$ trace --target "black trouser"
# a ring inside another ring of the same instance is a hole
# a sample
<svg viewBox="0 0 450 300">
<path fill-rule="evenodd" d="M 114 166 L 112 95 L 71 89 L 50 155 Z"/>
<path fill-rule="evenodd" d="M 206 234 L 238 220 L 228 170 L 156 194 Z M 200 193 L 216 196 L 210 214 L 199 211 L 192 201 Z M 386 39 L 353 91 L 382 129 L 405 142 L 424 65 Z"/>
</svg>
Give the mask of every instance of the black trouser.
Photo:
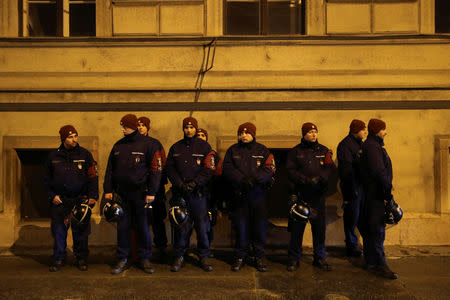
<svg viewBox="0 0 450 300">
<path fill-rule="evenodd" d="M 264 247 L 266 240 L 267 220 L 265 208 L 265 203 L 266 191 L 259 187 L 255 187 L 243 196 L 235 199 L 232 214 L 232 221 L 236 236 L 235 254 L 237 258 L 243 258 L 247 256 L 249 244 L 253 246 L 256 258 L 260 258 L 264 257 Z"/>
<path fill-rule="evenodd" d="M 326 219 L 325 198 L 321 198 L 311 203 L 307 202 L 311 206 L 311 210 L 313 215 L 309 220 L 311 227 L 313 242 L 314 258 L 326 259 L 326 248 L 325 244 L 326 230 Z M 302 243 L 304 231 L 307 223 L 305 222 L 298 222 L 290 221 L 289 228 L 291 235 L 289 247 L 288 251 L 288 255 L 291 260 L 299 260 L 302 253 Z"/>
<path fill-rule="evenodd" d="M 362 186 L 358 186 L 356 190 L 356 195 L 345 195 L 343 208 L 344 212 L 343 218 L 344 226 L 345 242 L 347 248 L 355 248 L 359 245 L 358 238 L 355 232 L 357 226 L 361 234 L 361 230 L 358 225 L 359 225 L 360 213 L 362 208 L 361 204 L 363 201 L 363 190 Z"/>
<path fill-rule="evenodd" d="M 152 204 L 153 208 L 153 222 L 152 224 L 153 238 L 156 248 L 166 248 L 168 240 L 167 238 L 165 222 L 164 221 L 167 215 L 166 207 L 164 200 L 166 199 L 156 198 Z"/>
<path fill-rule="evenodd" d="M 368 265 L 378 265 L 382 266 L 386 265 L 385 253 L 384 252 L 385 228 L 385 224 L 384 220 L 385 210 L 384 200 L 377 194 L 376 185 L 371 185 L 366 187 L 365 186 L 366 193 L 363 204 L 363 207 L 361 219 L 361 223 L 363 242 L 363 251 L 365 260 Z"/>
<path fill-rule="evenodd" d="M 63 204 L 56 205 L 54 204 L 51 205 L 51 230 L 54 241 L 53 258 L 56 260 L 64 260 L 66 257 L 67 235 L 70 219 L 68 219 L 73 203 L 69 204 L 63 202 Z M 73 249 L 74 256 L 78 259 L 87 259 L 89 253 L 88 246 L 88 237 L 91 232 L 90 222 L 86 227 L 81 230 L 77 228 L 72 227 Z"/>
<path fill-rule="evenodd" d="M 209 221 L 207 205 L 207 198 L 196 192 L 194 192 L 184 197 L 189 211 L 189 221 L 180 228 L 175 228 L 175 234 L 174 249 L 176 257 L 180 257 L 184 256 L 189 245 L 190 238 L 193 227 L 196 231 L 197 237 L 197 246 L 198 254 L 200 259 L 210 256 L 210 247 L 207 233 L 209 229 Z"/>
<path fill-rule="evenodd" d="M 117 224 L 117 251 L 116 255 L 118 259 L 124 259 L 129 257 L 131 247 L 130 236 L 132 225 L 130 224 L 134 223 L 136 227 L 138 235 L 138 254 L 141 259 L 149 259 L 152 254 L 152 240 L 150 235 L 146 211 L 144 208 L 145 204 L 145 194 L 138 186 L 129 186 L 125 187 L 121 187 L 118 192 L 122 200 L 124 207 L 124 215 Z"/>
</svg>

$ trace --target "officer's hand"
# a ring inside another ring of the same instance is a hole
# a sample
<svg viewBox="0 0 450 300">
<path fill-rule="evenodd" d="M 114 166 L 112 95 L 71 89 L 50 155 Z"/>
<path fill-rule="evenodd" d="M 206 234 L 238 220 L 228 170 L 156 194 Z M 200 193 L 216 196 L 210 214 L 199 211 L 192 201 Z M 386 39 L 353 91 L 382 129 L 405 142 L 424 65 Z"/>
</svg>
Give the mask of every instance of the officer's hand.
<svg viewBox="0 0 450 300">
<path fill-rule="evenodd" d="M 296 204 L 298 201 L 299 200 L 297 195 L 293 194 L 289 196 L 288 205 L 290 209 L 294 204 Z"/>
<path fill-rule="evenodd" d="M 195 189 L 197 185 L 195 181 L 191 180 L 192 181 L 188 181 L 186 184 L 188 191 L 191 192 Z"/>
<path fill-rule="evenodd" d="M 95 206 L 96 203 L 96 199 L 90 198 L 89 197 L 88 204 L 91 208 Z"/>
<path fill-rule="evenodd" d="M 111 193 L 106 193 L 104 197 L 105 197 L 106 200 L 111 201 L 113 197 L 113 194 Z"/>
<path fill-rule="evenodd" d="M 155 200 L 155 196 L 146 195 L 145 202 L 147 203 L 151 203 Z"/>
<path fill-rule="evenodd" d="M 320 181 L 320 177 L 318 176 L 314 176 L 316 177 L 312 177 L 310 180 L 313 185 L 317 185 Z"/>
<path fill-rule="evenodd" d="M 62 200 L 61 200 L 59 195 L 56 195 L 53 199 L 53 201 L 52 199 L 53 204 L 58 205 L 62 203 Z"/>
</svg>

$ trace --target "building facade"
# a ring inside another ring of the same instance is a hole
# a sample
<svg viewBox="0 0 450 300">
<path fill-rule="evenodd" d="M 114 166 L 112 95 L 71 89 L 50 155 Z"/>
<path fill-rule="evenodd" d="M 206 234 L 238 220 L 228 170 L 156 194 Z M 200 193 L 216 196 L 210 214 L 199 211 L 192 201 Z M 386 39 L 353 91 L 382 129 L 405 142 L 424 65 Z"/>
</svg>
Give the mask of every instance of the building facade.
<svg viewBox="0 0 450 300">
<path fill-rule="evenodd" d="M 257 125 L 257 139 L 279 155 L 278 160 L 282 162 L 284 153 L 300 141 L 301 123 L 310 121 L 318 125 L 321 143 L 335 150 L 339 141 L 347 134 L 350 122 L 354 117 L 366 121 L 374 117 L 386 120 L 388 133 L 386 147 L 392 159 L 394 171 L 394 196 L 404 209 L 405 217 L 400 224 L 388 230 L 386 244 L 425 245 L 450 245 L 450 206 L 449 187 L 450 159 L 450 9 L 445 0 L 298 0 L 294 1 L 164 0 L 3 0 L 0 4 L 0 146 L 0 247 L 47 245 L 51 243 L 46 200 L 40 196 L 39 165 L 48 150 L 59 146 L 58 130 L 62 125 L 73 124 L 79 131 L 81 145 L 92 151 L 98 163 L 101 186 L 111 146 L 122 136 L 119 120 L 126 112 L 151 118 L 151 135 L 159 139 L 166 149 L 182 137 L 181 120 L 188 115 L 194 116 L 209 133 L 209 142 L 223 157 L 227 147 L 236 141 L 237 126 L 247 120 Z M 337 189 L 331 189 L 328 198 L 328 245 L 343 245 L 341 195 Z M 280 240 L 270 239 L 271 243 L 285 243 L 286 203 L 281 182 L 269 199 L 269 215 Z M 98 205 L 94 212 L 91 245 L 114 245 L 116 230 L 102 219 Z M 217 243 L 227 245 L 231 243 L 229 220 L 223 216 L 218 225 Z"/>
</svg>

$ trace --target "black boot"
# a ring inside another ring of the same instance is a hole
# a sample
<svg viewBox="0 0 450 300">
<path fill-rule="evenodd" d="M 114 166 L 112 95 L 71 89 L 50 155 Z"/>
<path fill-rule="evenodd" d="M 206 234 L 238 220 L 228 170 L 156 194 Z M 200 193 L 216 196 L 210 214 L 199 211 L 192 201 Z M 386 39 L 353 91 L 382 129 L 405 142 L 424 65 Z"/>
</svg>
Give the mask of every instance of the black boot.
<svg viewBox="0 0 450 300">
<path fill-rule="evenodd" d="M 297 260 L 289 260 L 289 261 L 287 265 L 287 271 L 292 272 L 296 271 L 299 267 L 299 261 Z"/>
<path fill-rule="evenodd" d="M 329 265 L 325 259 L 317 258 L 317 259 L 315 258 L 313 262 L 313 266 L 317 267 L 318 268 L 326 271 L 330 271 L 332 270 L 332 266 L 330 264 Z"/>
<path fill-rule="evenodd" d="M 141 259 L 140 264 L 141 269 L 146 273 L 151 274 L 155 273 L 155 270 L 148 259 Z"/>
<path fill-rule="evenodd" d="M 266 272 L 267 270 L 267 266 L 264 258 L 256 258 L 256 269 L 260 272 Z"/>
<path fill-rule="evenodd" d="M 119 274 L 123 272 L 125 270 L 129 268 L 128 260 L 126 259 L 120 259 L 116 264 L 116 265 L 112 267 L 111 272 L 111 274 Z"/>
<path fill-rule="evenodd" d="M 347 246 L 346 249 L 346 255 L 350 257 L 360 257 L 362 255 L 362 251 L 360 250 L 358 246 Z"/>
<path fill-rule="evenodd" d="M 87 271 L 88 269 L 88 265 L 86 260 L 81 258 L 77 259 L 75 264 L 77 268 L 81 271 Z"/>
<path fill-rule="evenodd" d="M 49 267 L 49 271 L 51 272 L 55 272 L 59 271 L 61 267 L 62 267 L 64 263 L 63 260 L 53 260 Z"/>
<path fill-rule="evenodd" d="M 378 266 L 377 271 L 378 275 L 382 276 L 382 277 L 395 280 L 396 279 L 398 279 L 398 274 L 394 272 L 386 265 L 384 266 Z"/>
<path fill-rule="evenodd" d="M 171 271 L 173 272 L 177 272 L 181 270 L 182 267 L 184 267 L 185 261 L 183 256 L 180 256 L 175 259 L 171 267 Z"/>
<path fill-rule="evenodd" d="M 242 258 L 237 258 L 231 268 L 232 271 L 236 272 L 240 271 L 240 269 L 244 266 L 245 262 L 244 264 L 244 259 Z"/>
<path fill-rule="evenodd" d="M 209 272 L 213 271 L 213 268 L 210 262 L 209 258 L 206 257 L 201 259 L 200 264 L 201 267 L 205 272 Z"/>
</svg>

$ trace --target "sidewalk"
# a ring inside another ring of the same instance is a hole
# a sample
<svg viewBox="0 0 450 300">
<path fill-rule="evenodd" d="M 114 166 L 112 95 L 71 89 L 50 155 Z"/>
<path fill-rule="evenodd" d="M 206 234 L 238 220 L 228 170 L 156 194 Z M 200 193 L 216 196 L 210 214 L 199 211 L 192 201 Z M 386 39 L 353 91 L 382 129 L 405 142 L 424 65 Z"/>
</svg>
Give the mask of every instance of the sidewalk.
<svg viewBox="0 0 450 300">
<path fill-rule="evenodd" d="M 335 269 L 329 273 L 312 267 L 312 249 L 305 249 L 299 270 L 293 273 L 287 272 L 285 266 L 287 259 L 285 249 L 273 249 L 267 251 L 269 271 L 265 273 L 259 273 L 251 266 L 247 265 L 239 273 L 230 272 L 230 264 L 233 258 L 231 249 L 215 249 L 215 257 L 212 261 L 214 268 L 213 273 L 206 273 L 198 267 L 194 256 L 188 257 L 186 266 L 178 273 L 171 273 L 169 263 L 154 262 L 156 273 L 149 275 L 136 268 L 132 268 L 119 275 L 110 275 L 110 265 L 114 262 L 112 248 L 91 249 L 90 263 L 88 272 L 82 272 L 71 265 L 73 259 L 69 254 L 67 264 L 60 272 L 50 273 L 47 266 L 51 249 L 39 250 L 24 249 L 0 252 L 0 299 L 199 299 L 335 299 L 450 299 L 450 246 L 416 247 L 388 246 L 386 250 L 389 266 L 401 276 L 398 280 L 390 280 L 377 277 L 363 269 L 363 260 L 343 257 L 343 248 L 328 248 L 328 260 Z"/>
</svg>

